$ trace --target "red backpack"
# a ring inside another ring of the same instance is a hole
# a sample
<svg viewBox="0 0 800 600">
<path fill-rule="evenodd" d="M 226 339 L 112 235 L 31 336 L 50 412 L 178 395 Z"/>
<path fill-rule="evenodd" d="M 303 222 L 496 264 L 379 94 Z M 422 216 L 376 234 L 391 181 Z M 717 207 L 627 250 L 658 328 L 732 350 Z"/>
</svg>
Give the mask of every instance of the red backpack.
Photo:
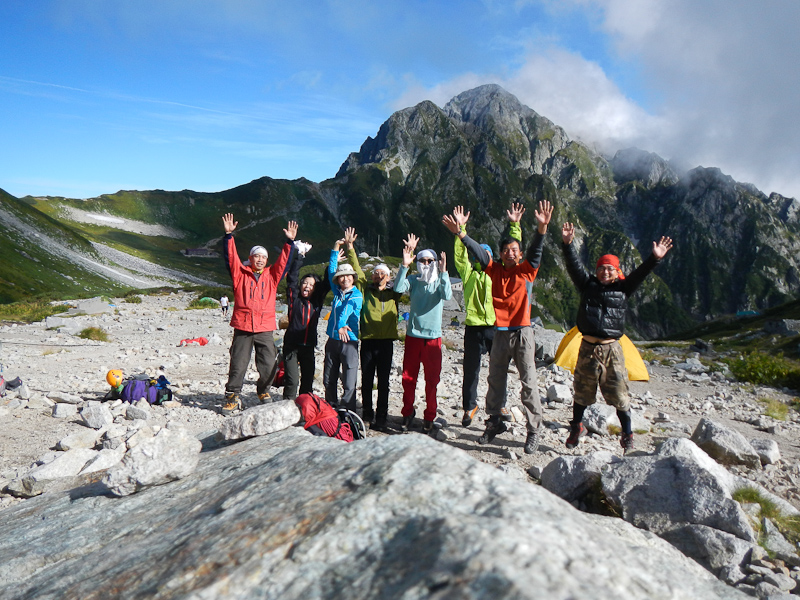
<svg viewBox="0 0 800 600">
<path fill-rule="evenodd" d="M 339 413 L 326 401 L 312 393 L 305 393 L 298 396 L 295 401 L 302 414 L 305 423 L 304 428 L 315 435 L 333 437 L 348 442 L 353 442 L 354 436 L 350 424 L 340 421 Z"/>
</svg>

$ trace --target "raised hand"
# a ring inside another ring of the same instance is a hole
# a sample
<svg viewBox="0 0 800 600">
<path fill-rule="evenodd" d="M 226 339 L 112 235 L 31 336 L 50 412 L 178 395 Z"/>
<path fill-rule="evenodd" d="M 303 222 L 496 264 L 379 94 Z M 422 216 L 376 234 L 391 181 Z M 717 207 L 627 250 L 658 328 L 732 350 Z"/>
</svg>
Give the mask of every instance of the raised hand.
<svg viewBox="0 0 800 600">
<path fill-rule="evenodd" d="M 524 214 L 526 209 L 524 207 L 521 203 L 512 203 L 510 210 L 507 210 L 507 216 L 510 222 L 520 222 L 522 217 Z"/>
<path fill-rule="evenodd" d="M 571 244 L 574 238 L 575 230 L 574 224 L 567 222 L 562 225 L 562 239 L 563 243 L 567 245 Z"/>
<path fill-rule="evenodd" d="M 413 249 L 407 245 L 403 247 L 402 255 L 403 253 L 402 264 L 404 267 L 408 267 L 413 261 L 415 254 Z"/>
<path fill-rule="evenodd" d="M 344 241 L 348 249 L 352 248 L 354 243 L 357 238 L 357 234 L 355 233 L 355 229 L 352 227 L 350 227 L 345 230 Z"/>
<path fill-rule="evenodd" d="M 298 229 L 298 224 L 294 221 L 289 221 L 286 229 L 283 230 L 287 238 L 293 241 L 296 237 Z"/>
<path fill-rule="evenodd" d="M 459 226 L 465 225 L 468 221 L 470 216 L 470 212 L 468 210 L 465 214 L 463 206 L 456 206 L 453 212 L 453 216 Z"/>
<path fill-rule="evenodd" d="M 445 215 L 442 219 L 442 223 L 446 226 L 449 231 L 455 235 L 458 235 L 460 232 L 460 227 L 458 223 L 454 217 L 450 215 Z"/>
<path fill-rule="evenodd" d="M 340 251 L 340 247 L 344 244 L 345 244 L 345 239 L 343 238 L 335 241 L 334 246 L 334 250 L 338 252 Z"/>
<path fill-rule="evenodd" d="M 404 242 L 405 246 L 409 248 L 413 254 L 419 241 L 419 238 L 413 234 L 409 233 L 407 238 Z"/>
<path fill-rule="evenodd" d="M 446 254 L 443 250 L 440 254 L 439 267 L 440 273 L 442 273 L 446 272 Z"/>
<path fill-rule="evenodd" d="M 549 201 L 539 201 L 539 210 L 535 210 L 535 215 L 538 225 L 540 233 L 544 234 L 551 219 L 554 208 Z"/>
<path fill-rule="evenodd" d="M 238 224 L 238 221 L 234 221 L 233 213 L 227 213 L 222 217 L 224 229 L 226 234 L 232 233 L 236 228 Z"/>
<path fill-rule="evenodd" d="M 663 258 L 672 247 L 672 239 L 667 236 L 662 236 L 658 243 L 653 242 L 653 247 L 652 252 L 655 257 L 659 260 Z"/>
</svg>

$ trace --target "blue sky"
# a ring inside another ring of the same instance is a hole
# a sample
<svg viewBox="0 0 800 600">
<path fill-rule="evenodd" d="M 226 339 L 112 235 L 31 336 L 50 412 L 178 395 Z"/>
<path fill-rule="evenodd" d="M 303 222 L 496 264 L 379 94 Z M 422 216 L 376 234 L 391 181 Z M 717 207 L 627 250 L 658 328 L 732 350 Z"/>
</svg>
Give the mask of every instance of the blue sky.
<svg viewBox="0 0 800 600">
<path fill-rule="evenodd" d="M 718 166 L 738 180 L 755 183 L 764 191 L 800 197 L 799 50 L 795 28 L 800 21 L 800 3 L 790 0 L 756 3 L 746 0 L 597 0 L 327 1 L 290 3 L 267 0 L 7 0 L 0 5 L 0 187 L 14 195 L 60 195 L 83 198 L 125 189 L 221 191 L 263 176 L 320 181 L 334 176 L 341 163 L 396 110 L 429 98 L 441 106 L 457 93 L 484 83 L 499 83 L 536 111 L 565 128 L 569 135 L 610 154 L 632 144 L 688 166 Z"/>
</svg>

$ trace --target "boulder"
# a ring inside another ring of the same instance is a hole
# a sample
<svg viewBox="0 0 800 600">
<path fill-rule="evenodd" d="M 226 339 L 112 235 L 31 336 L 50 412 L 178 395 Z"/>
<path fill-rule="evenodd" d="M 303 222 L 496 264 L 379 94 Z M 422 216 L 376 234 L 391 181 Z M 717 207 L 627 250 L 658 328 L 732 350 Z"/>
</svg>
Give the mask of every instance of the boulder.
<svg viewBox="0 0 800 600">
<path fill-rule="evenodd" d="M 779 447 L 776 441 L 768 439 L 759 438 L 749 440 L 749 443 L 758 455 L 762 465 L 775 464 L 781 460 L 781 455 Z"/>
<path fill-rule="evenodd" d="M 152 417 L 152 411 L 147 400 L 139 400 L 134 403 L 128 405 L 125 410 L 125 417 L 130 420 L 135 420 L 140 419 L 146 421 Z"/>
<path fill-rule="evenodd" d="M 92 459 L 98 452 L 85 448 L 71 449 L 59 454 L 56 459 L 50 462 L 33 469 L 26 475 L 36 481 L 40 481 L 75 476 L 81 471 L 88 461 Z"/>
<path fill-rule="evenodd" d="M 568 403 L 572 401 L 573 395 L 571 387 L 563 384 L 553 384 L 547 390 L 547 398 L 548 402 Z"/>
<path fill-rule="evenodd" d="M 223 422 L 219 430 L 219 439 L 234 440 L 257 436 L 261 436 L 283 430 L 296 424 L 301 420 L 302 416 L 295 402 L 291 400 L 270 403 L 250 408 L 235 416 L 229 417 Z"/>
<path fill-rule="evenodd" d="M 95 401 L 91 401 L 80 411 L 80 415 L 86 425 L 93 429 L 100 429 L 112 425 L 114 417 L 108 407 L 104 404 Z"/>
<path fill-rule="evenodd" d="M 119 463 L 125 455 L 125 446 L 120 446 L 114 449 L 105 449 L 98 451 L 96 455 L 88 461 L 84 467 L 78 475 L 83 475 L 100 471 L 107 469 Z"/>
<path fill-rule="evenodd" d="M 66 451 L 78 448 L 93 448 L 97 443 L 104 431 L 100 430 L 96 430 L 87 428 L 81 428 L 80 430 L 61 439 L 56 445 L 56 449 L 62 451 Z"/>
<path fill-rule="evenodd" d="M 87 488 L 68 496 L 50 495 L 6 508 L 0 526 L 0 598 L 115 597 L 123 583 L 126 596 L 155 598 L 312 598 L 317 600 L 399 598 L 471 598 L 476 600 L 598 598 L 703 600 L 746 598 L 651 533 L 637 530 L 621 520 L 585 515 L 540 487 L 514 479 L 459 450 L 420 435 L 386 436 L 348 445 L 294 428 L 203 453 L 196 473 L 184 479 L 120 499 Z M 18 551 L 20 539 L 25 539 L 25 552 Z"/>
<path fill-rule="evenodd" d="M 691 437 L 692 441 L 709 455 L 720 463 L 727 465 L 738 464 L 745 465 L 751 468 L 761 468 L 761 460 L 757 452 L 742 434 L 730 428 L 724 426 L 707 418 L 702 418 Z"/>
<path fill-rule="evenodd" d="M 602 403 L 596 403 L 587 407 L 583 419 L 583 423 L 590 432 L 605 436 L 609 435 L 609 424 L 620 428 L 620 423 L 616 413 L 616 409 L 610 405 Z M 631 411 L 632 427 L 633 431 L 650 431 L 651 424 L 640 412 L 632 409 Z"/>
<path fill-rule="evenodd" d="M 541 486 L 568 502 L 580 500 L 594 488 L 599 486 L 602 468 L 607 465 L 622 460 L 608 451 L 600 451 L 582 456 L 562 456 L 553 460 L 545 466 L 541 473 Z"/>
<path fill-rule="evenodd" d="M 54 418 L 65 419 L 71 418 L 77 416 L 78 410 L 77 406 L 70 404 L 55 404 L 52 409 L 52 415 Z"/>
<path fill-rule="evenodd" d="M 669 455 L 665 454 L 627 457 L 603 470 L 601 475 L 602 489 L 608 503 L 617 509 L 625 520 L 637 526 L 659 534 L 688 524 L 703 525 L 724 531 L 748 542 L 755 542 L 756 538 L 747 516 L 737 502 L 732 499 L 730 491 L 731 476 L 719 475 L 718 469 L 707 469 L 703 461 L 688 453 Z M 683 442 L 682 438 L 672 438 L 671 442 Z"/>
<path fill-rule="evenodd" d="M 154 437 L 142 441 L 126 453 L 120 463 L 109 470 L 102 482 L 113 495 L 124 496 L 132 494 L 150 486 L 159 485 L 185 477 L 193 472 L 197 464 L 202 443 L 182 430 L 161 429 Z"/>
<path fill-rule="evenodd" d="M 84 400 L 82 398 L 76 395 L 60 391 L 52 391 L 47 394 L 47 396 L 49 399 L 57 403 L 61 403 L 74 405 L 81 404 Z"/>
<path fill-rule="evenodd" d="M 755 544 L 720 530 L 702 525 L 688 524 L 662 532 L 661 536 L 672 544 L 686 555 L 692 558 L 715 574 L 720 575 L 721 570 L 727 566 L 731 569 L 738 568 L 743 563 Z"/>
</svg>

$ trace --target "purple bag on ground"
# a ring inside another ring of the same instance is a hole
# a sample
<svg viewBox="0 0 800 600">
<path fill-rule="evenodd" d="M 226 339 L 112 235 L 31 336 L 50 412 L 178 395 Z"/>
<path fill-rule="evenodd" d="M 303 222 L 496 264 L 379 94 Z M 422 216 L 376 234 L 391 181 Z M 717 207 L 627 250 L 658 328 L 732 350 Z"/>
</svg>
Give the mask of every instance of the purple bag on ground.
<svg viewBox="0 0 800 600">
<path fill-rule="evenodd" d="M 123 401 L 130 403 L 135 403 L 144 397 L 151 404 L 160 404 L 172 398 L 172 391 L 167 387 L 169 383 L 162 375 L 157 380 L 145 374 L 139 374 L 130 378 L 125 382 L 120 397 Z"/>
</svg>

